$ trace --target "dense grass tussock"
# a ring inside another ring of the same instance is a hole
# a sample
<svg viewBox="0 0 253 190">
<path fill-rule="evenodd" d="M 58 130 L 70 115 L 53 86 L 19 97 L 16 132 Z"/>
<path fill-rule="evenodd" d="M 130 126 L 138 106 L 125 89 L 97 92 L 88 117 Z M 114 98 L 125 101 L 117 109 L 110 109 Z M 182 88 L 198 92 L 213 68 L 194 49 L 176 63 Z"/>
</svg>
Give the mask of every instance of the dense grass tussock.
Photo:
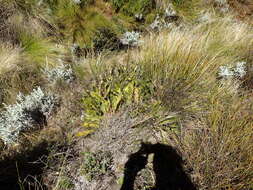
<svg viewBox="0 0 253 190">
<path fill-rule="evenodd" d="M 217 189 L 227 188 L 238 189 L 248 189 L 252 188 L 252 170 L 253 164 L 251 159 L 253 154 L 252 149 L 253 144 L 252 139 L 253 135 L 252 128 L 252 102 L 250 104 L 247 96 L 242 98 L 235 96 L 229 102 L 229 106 L 218 100 L 214 100 L 210 106 L 212 108 L 208 114 L 208 116 L 199 120 L 195 120 L 187 125 L 182 136 L 180 138 L 182 149 L 188 159 L 190 165 L 194 168 L 196 181 L 204 188 Z"/>
<path fill-rule="evenodd" d="M 229 188 L 236 189 L 248 189 L 252 187 L 252 142 L 252 120 L 251 116 L 252 102 L 249 94 L 235 84 L 237 83 L 241 84 L 238 78 L 232 81 L 220 81 L 217 77 L 217 71 L 220 66 L 232 64 L 239 60 L 246 60 L 250 62 L 250 58 L 252 49 L 252 31 L 245 25 L 232 22 L 226 19 L 202 25 L 192 32 L 188 31 L 176 31 L 155 38 L 149 41 L 144 48 L 144 54 L 140 53 L 139 59 L 143 65 L 144 72 L 153 82 L 157 88 L 163 103 L 169 108 L 184 115 L 183 119 L 186 123 L 181 128 L 182 135 L 178 135 L 178 144 L 183 146 L 182 151 L 187 153 L 190 165 L 193 169 L 198 180 L 200 187 L 211 189 Z M 194 114 L 182 114 L 187 110 Z M 233 29 L 239 32 L 229 32 Z M 227 33 L 225 37 L 222 34 Z M 209 25 L 213 26 L 205 28 Z"/>
<path fill-rule="evenodd" d="M 0 61 L 1 59 L 0 66 L 0 75 L 2 75 L 6 72 L 10 71 L 12 69 L 17 66 L 21 56 L 21 48 L 19 48 L 15 47 L 10 44 L 4 43 L 2 43 L 0 47 Z"/>
</svg>

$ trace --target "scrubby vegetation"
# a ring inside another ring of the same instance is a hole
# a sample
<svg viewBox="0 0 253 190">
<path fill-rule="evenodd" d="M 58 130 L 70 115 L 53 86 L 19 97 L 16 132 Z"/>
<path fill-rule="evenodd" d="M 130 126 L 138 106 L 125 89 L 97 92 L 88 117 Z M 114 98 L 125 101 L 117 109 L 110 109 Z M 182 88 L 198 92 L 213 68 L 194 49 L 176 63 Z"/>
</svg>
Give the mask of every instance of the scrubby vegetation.
<svg viewBox="0 0 253 190">
<path fill-rule="evenodd" d="M 0 189 L 87 189 L 91 190 L 108 189 L 120 189 L 124 181 L 129 155 L 139 155 L 131 158 L 137 163 L 134 167 L 144 169 L 134 176 L 133 189 L 150 189 L 159 187 L 157 180 L 159 176 L 156 166 L 152 165 L 152 156 L 148 155 L 141 149 L 143 142 L 149 144 L 163 144 L 174 148 L 182 161 L 181 169 L 197 189 L 221 190 L 226 189 L 248 190 L 253 188 L 253 120 L 252 116 L 253 42 L 252 22 L 253 16 L 253 5 L 250 1 L 228 0 L 107 0 L 0 0 Z M 171 160 L 163 163 L 170 168 Z M 180 189 L 181 185 L 174 183 L 175 189 Z"/>
</svg>

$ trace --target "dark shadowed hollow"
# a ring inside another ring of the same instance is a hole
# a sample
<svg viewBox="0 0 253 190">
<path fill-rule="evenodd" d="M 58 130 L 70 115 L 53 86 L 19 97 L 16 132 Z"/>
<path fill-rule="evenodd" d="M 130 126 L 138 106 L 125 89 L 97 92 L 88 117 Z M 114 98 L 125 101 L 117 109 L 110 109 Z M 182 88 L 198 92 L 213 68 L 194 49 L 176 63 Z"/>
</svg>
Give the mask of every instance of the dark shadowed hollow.
<svg viewBox="0 0 253 190">
<path fill-rule="evenodd" d="M 3 190 L 20 190 L 25 189 L 23 190 L 30 189 L 32 190 L 37 189 L 48 189 L 40 182 L 42 181 L 41 176 L 43 171 L 43 167 L 45 166 L 42 162 L 38 162 L 38 159 L 42 157 L 43 156 L 48 155 L 48 147 L 47 143 L 41 143 L 35 147 L 31 150 L 27 151 L 22 152 L 24 153 L 17 154 L 11 158 L 7 158 L 1 161 L 0 164 L 0 189 Z"/>
<path fill-rule="evenodd" d="M 124 180 L 121 190 L 134 190 L 134 182 L 138 172 L 146 166 L 149 154 L 154 154 L 153 164 L 154 172 L 156 176 L 156 180 L 155 185 L 151 190 L 196 190 L 196 188 L 187 175 L 184 171 L 182 165 L 182 159 L 174 149 L 170 146 L 158 143 L 156 144 L 145 144 L 143 143 L 139 151 L 135 153 L 130 155 L 129 159 L 125 165 Z"/>
</svg>

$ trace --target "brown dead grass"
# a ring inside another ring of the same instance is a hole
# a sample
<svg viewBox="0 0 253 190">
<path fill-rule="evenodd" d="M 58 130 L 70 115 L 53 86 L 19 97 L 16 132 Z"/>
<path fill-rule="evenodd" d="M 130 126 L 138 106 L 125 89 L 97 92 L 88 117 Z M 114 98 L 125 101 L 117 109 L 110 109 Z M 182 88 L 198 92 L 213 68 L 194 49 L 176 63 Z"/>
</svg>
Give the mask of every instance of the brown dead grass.
<svg viewBox="0 0 253 190">
<path fill-rule="evenodd" d="M 237 13 L 237 17 L 242 20 L 246 20 L 248 22 L 253 25 L 253 1 L 249 0 L 229 0 L 228 2 L 231 8 L 232 7 Z"/>
</svg>

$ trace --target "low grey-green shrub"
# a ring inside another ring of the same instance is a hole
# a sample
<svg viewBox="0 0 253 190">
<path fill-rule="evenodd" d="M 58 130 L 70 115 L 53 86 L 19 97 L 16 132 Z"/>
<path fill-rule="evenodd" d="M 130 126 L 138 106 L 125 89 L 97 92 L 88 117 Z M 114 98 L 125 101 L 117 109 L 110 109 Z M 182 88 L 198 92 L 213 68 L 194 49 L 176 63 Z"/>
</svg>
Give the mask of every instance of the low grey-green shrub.
<svg viewBox="0 0 253 190">
<path fill-rule="evenodd" d="M 133 46 L 137 46 L 141 43 L 140 38 L 140 33 L 138 32 L 131 31 L 133 32 L 128 32 L 124 33 L 123 37 L 120 40 L 123 45 L 130 46 L 130 47 Z"/>
<path fill-rule="evenodd" d="M 56 82 L 59 80 L 62 80 L 68 83 L 72 82 L 74 79 L 74 74 L 72 69 L 69 65 L 65 65 L 61 63 L 57 67 L 53 68 L 52 69 L 48 68 L 43 69 L 43 72 L 48 81 L 54 84 Z"/>
<path fill-rule="evenodd" d="M 99 151 L 95 153 L 89 152 L 87 152 L 83 153 L 84 157 L 84 161 L 83 165 L 81 169 L 82 172 L 85 176 L 88 181 L 90 181 L 94 179 L 97 179 L 103 175 L 110 173 L 112 169 L 111 167 L 112 167 L 113 160 L 112 156 L 110 152 L 105 152 Z"/>
<path fill-rule="evenodd" d="M 219 76 L 225 79 L 234 78 L 243 78 L 246 74 L 246 62 L 237 62 L 234 66 L 232 65 L 225 66 L 221 66 L 218 75 L 219 73 Z"/>
<path fill-rule="evenodd" d="M 57 104 L 58 100 L 54 95 L 48 95 L 42 91 L 43 90 L 39 87 L 33 90 L 30 95 L 25 96 L 20 93 L 17 97 L 17 102 L 12 105 L 5 105 L 4 111 L 0 112 L 0 139 L 6 144 L 11 144 L 17 142 L 20 133 L 27 130 L 31 129 L 35 126 L 39 124 L 43 124 L 48 117 L 50 116 Z"/>
</svg>

